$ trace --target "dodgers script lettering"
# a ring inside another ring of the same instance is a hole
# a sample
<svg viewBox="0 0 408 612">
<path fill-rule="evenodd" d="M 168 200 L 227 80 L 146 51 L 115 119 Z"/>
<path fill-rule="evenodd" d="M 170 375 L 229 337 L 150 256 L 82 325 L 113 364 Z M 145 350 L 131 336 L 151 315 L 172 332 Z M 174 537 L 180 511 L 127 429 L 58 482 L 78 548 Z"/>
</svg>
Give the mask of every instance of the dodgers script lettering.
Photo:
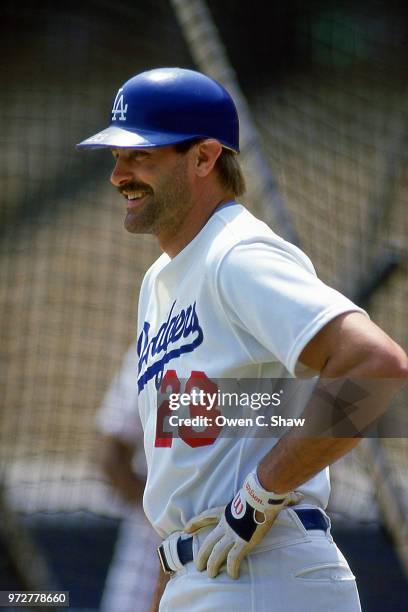
<svg viewBox="0 0 408 612">
<path fill-rule="evenodd" d="M 149 380 L 155 377 L 156 389 L 160 386 L 165 366 L 172 360 L 179 358 L 182 354 L 194 351 L 203 341 L 204 335 L 197 315 L 195 302 L 186 308 L 181 309 L 179 313 L 173 315 L 175 308 L 176 302 L 174 300 L 166 321 L 160 326 L 156 335 L 151 336 L 151 324 L 145 320 L 137 345 L 139 358 L 138 367 L 139 374 L 138 381 L 139 394 Z"/>
</svg>

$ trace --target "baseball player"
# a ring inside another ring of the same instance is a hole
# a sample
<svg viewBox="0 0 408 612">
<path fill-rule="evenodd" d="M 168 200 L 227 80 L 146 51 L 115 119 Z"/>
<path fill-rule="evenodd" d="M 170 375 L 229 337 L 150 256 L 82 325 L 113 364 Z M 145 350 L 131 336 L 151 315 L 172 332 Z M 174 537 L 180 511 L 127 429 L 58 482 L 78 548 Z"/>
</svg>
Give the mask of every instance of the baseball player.
<svg viewBox="0 0 408 612">
<path fill-rule="evenodd" d="M 130 346 L 123 359 L 120 369 L 114 378 L 101 404 L 96 416 L 97 426 L 102 435 L 101 446 L 101 464 L 111 483 L 127 504 L 120 527 L 112 561 L 110 565 L 100 606 L 100 612 L 134 612 L 136 601 L 139 612 L 149 612 L 158 576 L 156 549 L 160 540 L 147 521 L 141 506 L 141 502 L 146 476 L 146 465 L 143 447 L 143 433 L 137 411 L 137 382 L 135 375 L 137 368 L 137 352 L 135 343 Z"/>
<path fill-rule="evenodd" d="M 386 403 L 408 376 L 407 355 L 351 301 L 319 280 L 308 257 L 253 216 L 240 201 L 245 183 L 236 157 L 239 152 L 238 119 L 233 99 L 221 85 L 200 73 L 178 68 L 161 68 L 135 75 L 120 88 L 114 99 L 109 127 L 79 144 L 80 148 L 110 148 L 115 162 L 110 180 L 124 198 L 125 228 L 132 233 L 152 233 L 164 252 L 146 273 L 140 293 L 138 319 L 138 403 L 144 431 L 148 474 L 144 497 L 144 512 L 163 541 L 158 550 L 166 583 L 160 603 L 161 612 L 266 611 L 354 612 L 361 609 L 354 577 L 330 534 L 330 522 L 325 512 L 329 494 L 328 465 L 350 450 L 359 438 L 301 437 L 290 427 L 283 437 L 224 436 L 219 418 L 223 408 L 214 400 L 224 380 L 283 380 L 308 375 L 318 389 L 320 378 L 392 379 L 379 402 Z M 191 418 L 174 424 L 170 399 L 187 397 L 186 411 Z M 305 411 L 313 412 L 313 401 L 305 394 Z M 192 419 L 207 416 L 198 429 Z"/>
</svg>

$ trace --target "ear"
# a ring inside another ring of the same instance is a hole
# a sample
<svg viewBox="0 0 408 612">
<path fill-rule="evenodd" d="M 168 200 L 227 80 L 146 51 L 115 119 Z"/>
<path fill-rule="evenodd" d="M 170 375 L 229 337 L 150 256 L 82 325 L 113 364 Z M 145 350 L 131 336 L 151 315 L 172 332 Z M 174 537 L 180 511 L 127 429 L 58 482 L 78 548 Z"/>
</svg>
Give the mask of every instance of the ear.
<svg viewBox="0 0 408 612">
<path fill-rule="evenodd" d="M 222 145 L 217 140 L 211 139 L 207 139 L 199 142 L 197 145 L 195 163 L 195 171 L 198 176 L 203 177 L 207 176 L 213 169 L 218 158 L 221 154 L 222 150 Z"/>
</svg>

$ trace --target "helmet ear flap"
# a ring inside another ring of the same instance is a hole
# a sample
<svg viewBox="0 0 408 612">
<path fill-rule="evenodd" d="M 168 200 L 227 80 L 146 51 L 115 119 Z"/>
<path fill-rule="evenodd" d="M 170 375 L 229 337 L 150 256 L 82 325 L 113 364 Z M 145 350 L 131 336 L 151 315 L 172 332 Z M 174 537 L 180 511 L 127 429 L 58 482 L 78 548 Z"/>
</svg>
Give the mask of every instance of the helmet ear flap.
<svg viewBox="0 0 408 612">
<path fill-rule="evenodd" d="M 109 127 L 78 144 L 79 148 L 125 147 L 140 148 L 167 146 L 195 139 L 213 139 L 237 153 L 239 152 L 239 123 L 236 107 L 229 93 L 216 81 L 199 72 L 181 68 L 160 68 L 141 73 L 131 78 L 120 87 L 114 98 L 111 113 Z"/>
</svg>

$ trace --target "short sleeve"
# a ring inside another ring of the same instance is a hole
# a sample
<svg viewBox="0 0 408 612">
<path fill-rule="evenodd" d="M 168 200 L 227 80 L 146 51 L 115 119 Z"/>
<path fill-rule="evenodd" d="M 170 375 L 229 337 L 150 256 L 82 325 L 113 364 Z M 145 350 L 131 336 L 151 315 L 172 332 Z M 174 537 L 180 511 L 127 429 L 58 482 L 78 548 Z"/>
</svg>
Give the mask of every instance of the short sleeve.
<svg viewBox="0 0 408 612">
<path fill-rule="evenodd" d="M 138 396 L 137 383 L 137 353 L 136 342 L 130 346 L 124 357 L 120 368 L 113 380 L 98 410 L 96 417 L 96 423 L 99 430 L 106 435 L 116 436 L 125 442 L 135 444 L 141 440 L 143 436 L 143 432 L 138 411 L 137 400 Z"/>
<path fill-rule="evenodd" d="M 319 280 L 308 257 L 296 247 L 283 242 L 275 244 L 264 242 L 238 244 L 231 249 L 223 259 L 217 273 L 217 290 L 226 313 L 238 330 L 242 329 L 246 332 L 245 336 L 253 339 L 253 343 L 247 341 L 247 349 L 256 362 L 258 358 L 257 347 L 261 346 L 271 353 L 271 360 L 279 360 L 293 376 L 300 353 L 309 342 L 332 318 L 349 311 L 365 312 L 339 292 Z"/>
</svg>

